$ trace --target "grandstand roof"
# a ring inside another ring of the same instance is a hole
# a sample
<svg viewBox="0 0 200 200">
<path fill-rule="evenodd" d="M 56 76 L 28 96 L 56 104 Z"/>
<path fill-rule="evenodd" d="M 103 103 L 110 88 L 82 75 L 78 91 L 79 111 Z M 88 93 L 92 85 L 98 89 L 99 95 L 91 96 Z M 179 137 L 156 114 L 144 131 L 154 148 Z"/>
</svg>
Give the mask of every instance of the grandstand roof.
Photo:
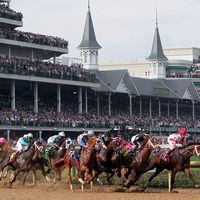
<svg viewBox="0 0 200 200">
<path fill-rule="evenodd" d="M 148 60 L 159 60 L 166 61 L 167 59 L 168 58 L 164 55 L 161 42 L 158 28 L 157 24 L 156 22 L 156 27 L 154 37 L 152 48 L 150 55 L 148 58 Z"/>
<path fill-rule="evenodd" d="M 130 77 L 129 71 L 125 70 L 110 70 L 108 71 L 99 71 L 100 87 L 98 88 L 92 88 L 93 90 L 101 92 L 125 93 L 129 94 L 133 94 L 137 96 L 144 96 L 164 98 L 179 99 L 185 99 L 197 101 L 200 101 L 200 97 L 195 87 L 193 82 L 198 80 L 188 79 L 172 79 L 162 80 L 148 79 L 136 77 Z"/>
<path fill-rule="evenodd" d="M 88 5 L 88 9 L 87 16 L 85 24 L 84 34 L 83 35 L 81 44 L 77 47 L 80 49 L 84 49 L 91 48 L 98 49 L 102 48 L 98 43 L 96 39 L 94 28 L 91 16 L 90 7 L 89 2 Z"/>
<path fill-rule="evenodd" d="M 186 79 L 183 78 L 179 79 L 174 79 L 166 80 L 165 82 L 167 86 L 173 90 L 176 94 L 180 96 L 181 99 L 188 99 L 195 100 L 199 101 L 200 99 L 198 94 L 195 88 L 192 80 L 190 79 Z"/>
<path fill-rule="evenodd" d="M 99 74 L 99 78 L 101 82 L 101 84 L 100 88 L 95 88 L 95 91 L 102 91 L 102 93 L 104 88 L 106 92 L 110 92 L 123 93 L 139 95 L 139 93 L 137 89 L 131 79 L 130 75 L 127 70 L 112 70 L 108 71 L 100 71 Z"/>
<path fill-rule="evenodd" d="M 171 88 L 166 87 L 161 80 L 150 79 L 146 79 L 142 78 L 132 77 L 132 79 L 136 86 L 141 96 L 149 96 L 171 98 L 179 98 L 174 92 L 169 89 Z"/>
</svg>

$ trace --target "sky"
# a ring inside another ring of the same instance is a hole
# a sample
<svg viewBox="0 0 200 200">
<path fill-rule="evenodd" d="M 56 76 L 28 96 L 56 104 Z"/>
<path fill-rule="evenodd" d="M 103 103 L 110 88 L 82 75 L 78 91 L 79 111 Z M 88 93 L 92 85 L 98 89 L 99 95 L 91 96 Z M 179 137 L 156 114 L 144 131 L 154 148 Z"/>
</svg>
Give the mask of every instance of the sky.
<svg viewBox="0 0 200 200">
<path fill-rule="evenodd" d="M 98 43 L 103 47 L 99 52 L 99 62 L 114 61 L 124 61 L 145 58 L 149 56 L 151 50 L 155 28 L 156 6 L 158 11 L 158 24 L 163 48 L 192 47 L 200 47 L 200 0 L 90 0 L 90 9 L 96 36 Z M 68 57 L 79 57 L 79 51 L 77 47 L 81 42 L 87 14 L 87 4 L 88 0 L 11 0 L 10 8 L 14 10 L 23 13 L 23 27 L 17 29 L 24 31 L 61 37 L 69 42 L 69 52 Z"/>
</svg>

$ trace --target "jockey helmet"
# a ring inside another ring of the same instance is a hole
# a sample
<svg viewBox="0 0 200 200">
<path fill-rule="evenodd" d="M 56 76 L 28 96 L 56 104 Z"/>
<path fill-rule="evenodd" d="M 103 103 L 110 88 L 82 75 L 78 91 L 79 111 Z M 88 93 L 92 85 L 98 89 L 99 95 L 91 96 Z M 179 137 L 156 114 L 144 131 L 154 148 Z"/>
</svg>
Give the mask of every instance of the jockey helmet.
<svg viewBox="0 0 200 200">
<path fill-rule="evenodd" d="M 26 139 L 29 137 L 27 136 L 29 135 L 25 134 L 24 133 L 23 138 L 27 138 Z"/>
<path fill-rule="evenodd" d="M 181 134 L 185 134 L 187 132 L 186 128 L 180 128 L 179 133 Z"/>
<path fill-rule="evenodd" d="M 33 134 L 32 133 L 28 133 L 27 136 L 29 138 L 33 138 Z"/>
<path fill-rule="evenodd" d="M 59 132 L 58 135 L 62 137 L 65 137 L 65 133 L 63 132 Z"/>
<path fill-rule="evenodd" d="M 87 135 L 89 136 L 93 136 L 94 135 L 94 131 L 92 130 L 88 130 Z"/>
</svg>

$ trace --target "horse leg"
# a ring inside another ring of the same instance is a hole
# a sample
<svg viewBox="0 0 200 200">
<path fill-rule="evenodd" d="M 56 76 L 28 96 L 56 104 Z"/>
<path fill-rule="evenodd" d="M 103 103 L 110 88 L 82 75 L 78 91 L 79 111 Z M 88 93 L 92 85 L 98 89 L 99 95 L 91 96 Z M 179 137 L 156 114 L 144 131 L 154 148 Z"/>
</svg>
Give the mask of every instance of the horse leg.
<svg viewBox="0 0 200 200">
<path fill-rule="evenodd" d="M 174 184 L 175 177 L 176 175 L 176 171 L 172 171 L 171 180 L 171 185 L 170 192 L 172 192 Z"/>
<path fill-rule="evenodd" d="M 68 181 L 70 188 L 71 191 L 73 191 L 72 179 L 71 174 L 71 166 L 67 164 L 69 163 L 65 163 L 65 167 L 67 172 L 68 177 Z"/>
<path fill-rule="evenodd" d="M 25 186 L 25 184 L 27 177 L 29 173 L 29 171 L 28 171 L 24 173 L 23 172 L 22 178 L 23 176 L 22 185 Z"/>
<path fill-rule="evenodd" d="M 50 178 L 48 177 L 44 167 L 44 163 L 40 162 L 39 163 L 39 164 L 41 168 L 42 174 L 46 179 L 49 183 L 50 182 Z M 34 173 L 32 169 L 33 175 L 33 179 L 34 181 L 35 179 L 35 183 L 33 180 L 33 182 L 35 186 L 36 184 L 36 171 L 35 169 Z"/>
<path fill-rule="evenodd" d="M 137 174 L 133 168 L 131 171 L 131 177 L 130 178 L 126 180 L 125 185 L 125 187 L 130 188 L 131 184 L 132 185 L 139 179 L 140 175 Z"/>
<path fill-rule="evenodd" d="M 8 183 L 8 187 L 11 188 L 12 187 L 12 183 L 15 182 L 18 175 L 20 171 L 21 170 L 15 170 L 13 173 L 13 175 L 12 173 L 10 179 Z"/>
<path fill-rule="evenodd" d="M 35 187 L 37 183 L 37 177 L 36 170 L 32 170 L 32 177 L 33 183 L 32 183 Z"/>
<path fill-rule="evenodd" d="M 147 182 L 144 186 L 144 189 L 149 185 L 152 180 L 164 170 L 163 168 L 156 168 L 156 170 L 153 175 L 149 178 Z"/>
<path fill-rule="evenodd" d="M 196 185 L 195 181 L 191 173 L 190 174 L 190 169 L 188 168 L 184 168 L 184 172 L 187 177 L 191 179 L 190 180 L 194 183 L 193 184 L 194 187 L 198 187 L 198 185 Z"/>
<path fill-rule="evenodd" d="M 111 178 L 113 177 L 115 173 L 111 170 L 108 174 L 107 172 L 107 181 L 110 185 L 111 183 Z"/>
<path fill-rule="evenodd" d="M 128 178 L 128 177 L 130 174 L 131 173 L 131 169 L 129 167 L 127 171 L 124 175 L 124 176 L 127 180 Z"/>
</svg>

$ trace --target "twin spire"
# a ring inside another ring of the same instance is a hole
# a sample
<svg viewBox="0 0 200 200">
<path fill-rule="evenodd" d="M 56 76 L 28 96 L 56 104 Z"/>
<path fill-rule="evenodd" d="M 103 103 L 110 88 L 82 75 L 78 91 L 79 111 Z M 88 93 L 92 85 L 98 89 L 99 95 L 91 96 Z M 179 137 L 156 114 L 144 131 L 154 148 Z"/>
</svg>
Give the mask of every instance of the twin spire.
<svg viewBox="0 0 200 200">
<path fill-rule="evenodd" d="M 88 8 L 87 17 L 86 19 L 84 31 L 81 44 L 77 47 L 80 49 L 86 49 L 91 48 L 96 49 L 100 49 L 102 48 L 98 43 L 96 39 L 94 28 L 91 16 L 90 7 L 90 1 L 88 0 Z"/>
<path fill-rule="evenodd" d="M 162 46 L 161 42 L 160 37 L 158 26 L 157 13 L 157 7 L 156 10 L 156 28 L 155 30 L 153 43 L 151 52 L 149 58 L 148 56 L 148 60 L 151 60 L 164 61 L 168 60 L 166 56 L 164 55 Z"/>
</svg>

